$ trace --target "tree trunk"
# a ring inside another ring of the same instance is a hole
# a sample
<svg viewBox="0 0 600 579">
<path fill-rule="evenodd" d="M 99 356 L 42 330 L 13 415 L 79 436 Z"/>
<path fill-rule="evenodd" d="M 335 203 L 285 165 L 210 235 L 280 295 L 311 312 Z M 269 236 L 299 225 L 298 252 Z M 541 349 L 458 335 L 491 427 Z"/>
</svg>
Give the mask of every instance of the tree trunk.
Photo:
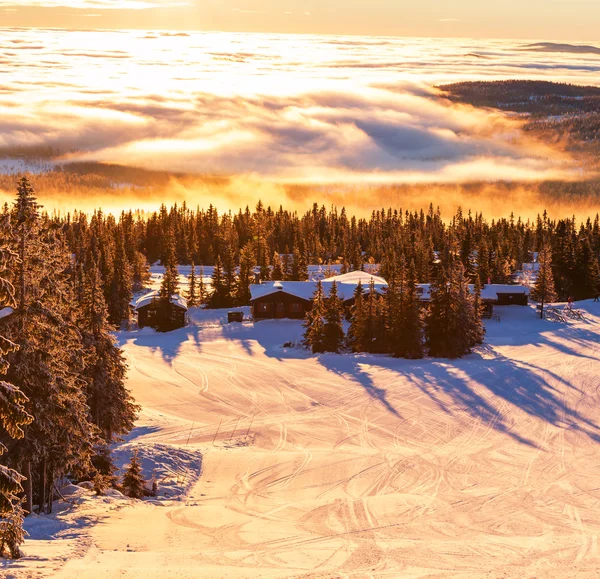
<svg viewBox="0 0 600 579">
<path fill-rule="evenodd" d="M 26 461 L 24 466 L 23 473 L 26 478 L 23 485 L 25 496 L 25 501 L 24 510 L 27 515 L 31 514 L 32 510 L 33 496 L 33 491 L 31 471 L 31 465 L 30 461 Z"/>
</svg>

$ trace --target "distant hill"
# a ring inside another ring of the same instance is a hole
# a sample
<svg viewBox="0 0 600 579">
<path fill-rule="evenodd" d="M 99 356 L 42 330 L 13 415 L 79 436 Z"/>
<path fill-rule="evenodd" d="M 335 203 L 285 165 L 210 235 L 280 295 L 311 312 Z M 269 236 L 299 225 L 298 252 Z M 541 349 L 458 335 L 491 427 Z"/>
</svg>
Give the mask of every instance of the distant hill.
<svg viewBox="0 0 600 579">
<path fill-rule="evenodd" d="M 548 142 L 562 142 L 570 152 L 585 155 L 590 154 L 590 162 L 595 162 L 600 151 L 600 86 L 580 86 L 571 84 L 525 80 L 508 80 L 489 82 L 467 82 L 438 86 L 449 100 L 474 106 L 494 108 L 522 116 L 525 121 L 523 129 L 532 133 Z"/>
</svg>

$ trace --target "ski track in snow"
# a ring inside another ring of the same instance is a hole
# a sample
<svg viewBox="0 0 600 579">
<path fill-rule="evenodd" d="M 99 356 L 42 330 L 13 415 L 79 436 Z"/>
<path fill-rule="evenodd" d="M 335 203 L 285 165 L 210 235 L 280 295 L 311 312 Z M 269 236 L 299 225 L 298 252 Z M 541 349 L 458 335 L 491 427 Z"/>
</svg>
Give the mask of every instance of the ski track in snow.
<svg viewBox="0 0 600 579">
<path fill-rule="evenodd" d="M 503 322 L 489 322 L 486 344 L 466 359 L 407 361 L 375 356 L 310 356 L 304 351 L 279 346 L 302 332 L 299 322 L 283 321 L 224 325 L 225 312 L 192 311 L 193 325 L 164 336 L 146 331 L 119 334 L 130 367 L 128 383 L 143 411 L 129 443 L 170 445 L 202 451 L 202 474 L 183 499 L 163 502 L 162 506 L 137 503 L 102 512 L 85 527 L 67 555 L 49 556 L 31 539 L 26 544 L 27 559 L 8 566 L 8 577 L 102 578 L 321 577 L 542 578 L 599 577 L 600 569 L 598 508 L 600 500 L 600 304 L 586 302 L 578 306 L 590 312 L 587 321 L 561 325 L 536 319 L 534 308 L 497 308 Z"/>
</svg>

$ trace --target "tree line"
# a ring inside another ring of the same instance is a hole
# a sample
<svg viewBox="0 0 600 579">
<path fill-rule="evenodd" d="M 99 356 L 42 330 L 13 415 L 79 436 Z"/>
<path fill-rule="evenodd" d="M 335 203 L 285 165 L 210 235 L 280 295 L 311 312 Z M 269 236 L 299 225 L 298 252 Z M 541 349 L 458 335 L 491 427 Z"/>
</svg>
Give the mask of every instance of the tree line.
<svg viewBox="0 0 600 579">
<path fill-rule="evenodd" d="M 108 285 L 102 274 L 102 241 L 91 227 L 78 241 L 77 253 L 72 252 L 61 224 L 42 214 L 30 183 L 24 177 L 20 182 L 15 202 L 4 208 L 0 230 L 0 359 L 0 445 L 4 462 L 0 467 L 0 555 L 19 556 L 19 543 L 23 540 L 22 519 L 36 508 L 38 513 L 50 513 L 57 488 L 57 481 L 66 476 L 88 480 L 93 479 L 100 488 L 113 482 L 115 470 L 108 447 L 132 429 L 138 409 L 125 385 L 126 364 L 110 333 L 112 329 L 105 294 Z M 115 261 L 124 256 L 124 248 L 117 239 Z M 118 287 L 122 273 L 115 269 L 114 288 Z"/>
<path fill-rule="evenodd" d="M 284 280 L 306 280 L 308 275 L 308 264 L 339 265 L 344 272 L 360 269 L 367 263 L 381 264 L 381 276 L 389 278 L 391 269 L 401 259 L 413 264 L 415 277 L 421 284 L 435 281 L 439 262 L 453 257 L 460 260 L 471 283 L 509 283 L 514 271 L 533 259 L 533 254 L 545 246 L 552 255 L 552 275 L 557 296 L 561 301 L 571 297 L 577 300 L 594 297 L 599 288 L 600 220 L 598 215 L 579 223 L 575 218 L 552 219 L 545 213 L 532 220 L 523 220 L 515 216 L 489 221 L 480 213 L 465 212 L 460 208 L 446 221 L 432 204 L 426 211 L 410 212 L 394 209 L 374 211 L 368 219 L 349 216 L 345 210 L 315 205 L 303 214 L 279 208 L 275 210 L 259 202 L 254 210 L 221 213 L 211 206 L 205 210 L 175 205 L 145 216 L 123 211 L 119 218 L 97 211 L 90 217 L 84 213 L 48 217 L 50 223 L 60 231 L 78 263 L 82 263 L 87 239 L 92 237 L 97 245 L 98 265 L 110 323 L 117 326 L 128 319 L 132 292 L 144 286 L 148 277 L 148 263 L 195 265 L 193 303 L 207 303 L 209 307 L 228 307 L 248 304 L 250 282 L 273 279 Z M 203 285 L 202 266 L 214 266 L 213 292 Z"/>
</svg>

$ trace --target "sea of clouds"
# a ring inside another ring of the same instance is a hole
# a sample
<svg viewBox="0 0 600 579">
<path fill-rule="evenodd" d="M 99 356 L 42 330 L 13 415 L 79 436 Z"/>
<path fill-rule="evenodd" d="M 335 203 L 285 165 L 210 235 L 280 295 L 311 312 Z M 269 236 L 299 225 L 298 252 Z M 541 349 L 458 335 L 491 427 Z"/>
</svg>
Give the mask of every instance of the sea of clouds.
<svg viewBox="0 0 600 579">
<path fill-rule="evenodd" d="M 32 147 L 52 148 L 56 162 L 96 161 L 199 174 L 245 175 L 285 182 L 412 182 L 509 179 L 525 180 L 563 176 L 570 170 L 567 156 L 526 138 L 518 130 L 520 121 L 491 111 L 453 105 L 441 97 L 435 86 L 454 81 L 523 78 L 599 84 L 600 49 L 588 47 L 514 41 L 410 39 L 222 33 L 197 33 L 0 29 L 0 156 L 11 157 L 11 152 Z"/>
</svg>

